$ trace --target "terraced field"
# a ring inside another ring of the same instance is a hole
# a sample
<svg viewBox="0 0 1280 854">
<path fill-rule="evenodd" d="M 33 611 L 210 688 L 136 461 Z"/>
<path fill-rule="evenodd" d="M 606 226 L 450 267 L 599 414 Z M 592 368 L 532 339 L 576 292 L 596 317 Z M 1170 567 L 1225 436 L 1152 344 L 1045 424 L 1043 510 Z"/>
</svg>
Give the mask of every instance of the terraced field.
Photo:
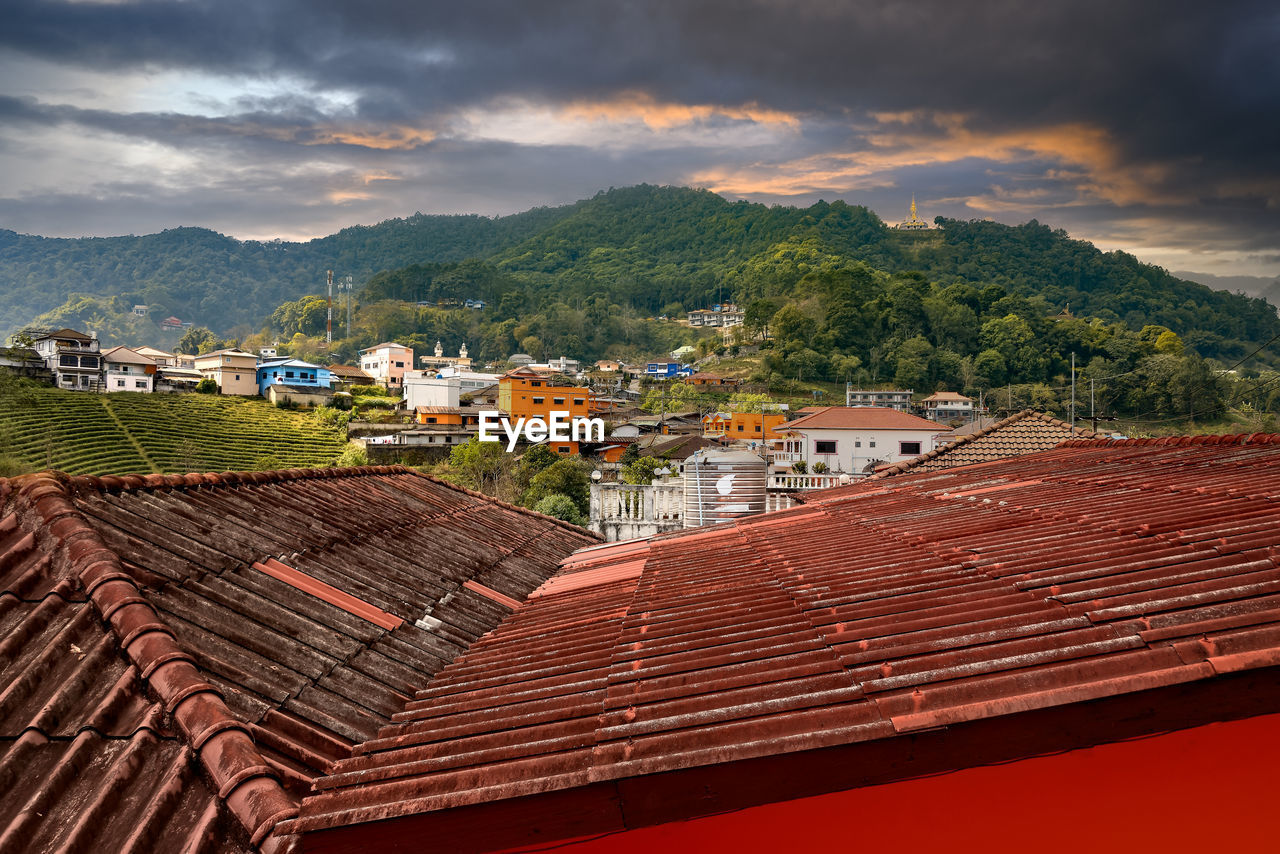
<svg viewBox="0 0 1280 854">
<path fill-rule="evenodd" d="M 106 395 L 46 388 L 15 388 L 0 393 L 0 454 L 14 458 L 31 469 L 55 468 L 72 474 L 101 474 L 241 470 L 254 470 L 265 457 L 273 458 L 282 468 L 326 466 L 333 463 L 347 446 L 343 435 L 316 423 L 309 415 L 278 409 L 263 400 L 225 396 L 116 393 Z"/>
</svg>

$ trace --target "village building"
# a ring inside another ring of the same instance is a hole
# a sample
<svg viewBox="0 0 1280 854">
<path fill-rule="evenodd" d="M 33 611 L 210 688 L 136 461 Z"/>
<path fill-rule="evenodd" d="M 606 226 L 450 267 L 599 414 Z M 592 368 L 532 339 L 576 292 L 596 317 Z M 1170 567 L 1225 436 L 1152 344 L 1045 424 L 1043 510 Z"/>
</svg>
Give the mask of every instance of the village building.
<svg viewBox="0 0 1280 854">
<path fill-rule="evenodd" d="M 116 347 L 101 353 L 104 367 L 104 390 L 110 392 L 126 391 L 148 393 L 153 392 L 157 371 L 157 364 L 153 359 L 135 350 L 124 347 Z"/>
<path fill-rule="evenodd" d="M 404 374 L 413 368 L 413 348 L 393 342 L 385 342 L 360 351 L 360 368 L 376 382 L 393 391 L 402 390 Z"/>
<path fill-rule="evenodd" d="M 244 396 L 258 396 L 260 392 L 257 374 L 258 359 L 254 354 L 236 349 L 224 349 L 194 356 L 194 367 L 204 378 L 211 379 L 216 383 L 222 394 Z"/>
<path fill-rule="evenodd" d="M 741 383 L 738 379 L 726 377 L 710 372 L 697 372 L 690 375 L 683 380 L 686 384 L 698 386 L 721 387 L 736 387 Z"/>
<path fill-rule="evenodd" d="M 846 406 L 852 407 L 859 406 L 867 406 L 886 407 L 909 413 L 912 403 L 913 390 L 868 390 L 854 389 L 851 384 L 847 384 L 846 391 Z"/>
<path fill-rule="evenodd" d="M 926 418 L 943 423 L 959 420 L 968 421 L 978 414 L 977 401 L 964 395 L 953 392 L 937 392 L 921 400 L 920 405 L 922 413 Z"/>
<path fill-rule="evenodd" d="M 352 386 L 359 385 L 374 385 L 374 379 L 358 367 L 341 364 L 331 364 L 327 366 L 331 379 L 331 387 L 337 391 L 349 391 Z"/>
<path fill-rule="evenodd" d="M 745 317 L 745 311 L 732 304 L 715 305 L 712 309 L 705 309 L 689 311 L 686 316 L 688 325 L 692 327 L 730 327 L 743 325 Z"/>
<path fill-rule="evenodd" d="M 53 376 L 55 385 L 61 389 L 102 391 L 103 373 L 99 342 L 96 337 L 67 328 L 34 334 L 32 348 L 38 353 Z"/>
<path fill-rule="evenodd" d="M 569 420 L 591 417 L 591 389 L 563 384 L 526 366 L 509 371 L 500 377 L 498 383 L 498 410 L 513 422 L 521 418 L 538 418 L 547 421 L 553 412 L 565 412 Z M 549 447 L 555 452 L 561 454 L 577 454 L 580 448 L 577 441 L 549 443 Z"/>
<path fill-rule="evenodd" d="M 829 472 L 856 475 L 869 474 L 880 466 L 889 465 L 932 451 L 935 446 L 935 436 L 946 430 L 944 426 L 911 414 L 884 407 L 827 407 L 774 428 L 774 433 L 792 445 L 792 449 L 782 451 L 781 462 L 803 462 L 810 472 L 820 462 Z"/>
<path fill-rule="evenodd" d="M 608 373 L 617 372 L 623 368 L 623 363 L 613 360 L 603 359 L 595 362 L 594 366 L 597 371 Z"/>
<path fill-rule="evenodd" d="M 256 369 L 259 394 L 268 398 L 270 388 L 275 385 L 287 386 L 296 394 L 307 392 L 314 396 L 331 399 L 332 374 L 328 368 L 296 358 L 285 357 L 260 361 Z"/>
<path fill-rule="evenodd" d="M 425 371 L 448 367 L 452 367 L 465 370 L 472 366 L 472 361 L 468 355 L 465 342 L 461 346 L 457 357 L 448 357 L 444 355 L 444 351 L 441 341 L 438 340 L 435 345 L 433 355 L 424 355 L 419 357 L 419 363 Z"/>
</svg>

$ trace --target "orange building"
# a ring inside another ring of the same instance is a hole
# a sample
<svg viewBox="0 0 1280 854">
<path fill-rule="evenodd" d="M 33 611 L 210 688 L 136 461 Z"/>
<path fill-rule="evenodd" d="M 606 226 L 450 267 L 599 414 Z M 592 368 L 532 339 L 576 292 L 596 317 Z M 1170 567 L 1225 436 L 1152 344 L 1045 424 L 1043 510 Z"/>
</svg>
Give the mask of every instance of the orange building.
<svg viewBox="0 0 1280 854">
<path fill-rule="evenodd" d="M 555 380 L 526 367 L 520 367 L 512 370 L 500 377 L 498 383 L 498 409 L 511 420 L 534 417 L 548 421 L 551 412 L 568 412 L 570 420 L 589 417 L 591 409 L 591 392 L 588 388 L 558 384 Z M 573 454 L 578 452 L 578 442 L 555 442 L 550 445 L 556 453 Z"/>
<path fill-rule="evenodd" d="M 702 435 L 708 438 L 712 438 L 725 436 L 729 429 L 732 416 L 728 413 L 715 412 L 703 416 L 702 421 Z"/>
<path fill-rule="evenodd" d="M 436 406 L 418 406 L 415 410 L 415 419 L 419 424 L 428 425 L 441 425 L 462 427 L 478 425 L 478 413 L 454 407 Z"/>
<path fill-rule="evenodd" d="M 748 413 L 734 412 L 731 417 L 724 434 L 729 440 L 753 440 L 770 441 L 780 436 L 773 429 L 786 422 L 786 415 L 782 413 Z"/>
</svg>

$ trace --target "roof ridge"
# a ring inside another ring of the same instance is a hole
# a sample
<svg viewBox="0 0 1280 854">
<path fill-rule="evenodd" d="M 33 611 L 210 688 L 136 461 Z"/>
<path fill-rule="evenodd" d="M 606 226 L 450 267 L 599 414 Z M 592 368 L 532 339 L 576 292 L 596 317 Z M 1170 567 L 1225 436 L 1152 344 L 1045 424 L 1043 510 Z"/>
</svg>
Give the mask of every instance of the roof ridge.
<svg viewBox="0 0 1280 854">
<path fill-rule="evenodd" d="M 54 539 L 53 557 L 83 589 L 144 683 L 154 692 L 211 779 L 218 796 L 244 828 L 252 844 L 258 847 L 277 823 L 297 814 L 299 803 L 282 787 L 276 772 L 255 746 L 249 723 L 237 719 L 162 618 L 111 550 L 70 500 L 76 481 L 59 471 L 20 476 L 0 485 L 0 499 L 12 495 L 15 512 L 36 517 L 43 535 Z"/>
<path fill-rule="evenodd" d="M 1064 440 L 1058 447 L 1073 441 L 1095 441 L 1099 435 L 1086 428 L 1074 428 L 1070 424 L 1047 413 L 1033 408 L 1025 408 L 976 432 L 924 454 L 875 472 L 864 480 L 881 479 L 910 470 L 938 457 L 974 442 L 996 431 L 1026 418 L 1032 418 L 1049 424 L 1058 425 L 1073 431 L 1088 434 L 1077 438 Z"/>
<path fill-rule="evenodd" d="M 1125 446 L 1129 447 L 1183 445 L 1225 445 L 1238 444 L 1242 445 L 1273 444 L 1280 444 L 1280 433 L 1257 433 L 1209 434 L 1190 436 L 1172 436 L 1118 439 L 1099 437 L 1095 439 L 1071 439 L 1060 444 L 1058 448 L 1074 448 L 1094 446 L 1116 447 Z"/>
</svg>

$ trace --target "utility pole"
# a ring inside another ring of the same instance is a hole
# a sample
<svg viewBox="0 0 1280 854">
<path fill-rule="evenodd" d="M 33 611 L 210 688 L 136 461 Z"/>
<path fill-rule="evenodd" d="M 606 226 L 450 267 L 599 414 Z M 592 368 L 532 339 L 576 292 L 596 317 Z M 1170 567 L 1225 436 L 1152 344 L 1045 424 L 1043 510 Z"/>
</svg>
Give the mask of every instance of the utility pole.
<svg viewBox="0 0 1280 854">
<path fill-rule="evenodd" d="M 327 270 L 327 285 L 328 289 L 327 304 L 327 321 L 326 344 L 330 346 L 332 342 L 333 298 L 333 270 Z"/>
<path fill-rule="evenodd" d="M 352 287 L 353 277 L 349 275 L 345 277 L 345 285 L 347 292 L 346 335 L 347 339 L 351 337 L 351 322 L 352 300 Z"/>
<path fill-rule="evenodd" d="M 1071 392 L 1070 421 L 1071 429 L 1074 433 L 1074 425 L 1076 414 L 1076 379 L 1075 352 L 1071 353 Z"/>
</svg>

